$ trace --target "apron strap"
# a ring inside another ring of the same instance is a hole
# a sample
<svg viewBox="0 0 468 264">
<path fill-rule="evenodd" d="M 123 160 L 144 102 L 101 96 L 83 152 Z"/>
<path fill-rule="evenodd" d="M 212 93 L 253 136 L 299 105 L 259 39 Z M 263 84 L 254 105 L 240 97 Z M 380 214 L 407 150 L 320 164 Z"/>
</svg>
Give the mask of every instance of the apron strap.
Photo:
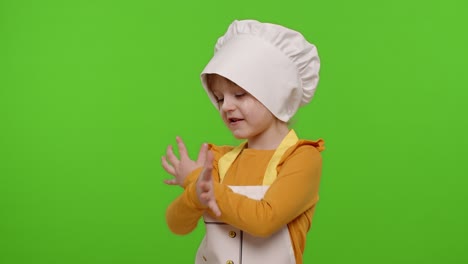
<svg viewBox="0 0 468 264">
<path fill-rule="evenodd" d="M 271 159 L 267 167 L 263 181 L 263 185 L 271 185 L 273 182 L 277 177 L 277 167 L 282 157 L 287 150 L 288 149 L 293 146 L 298 142 L 298 138 L 294 130 L 291 130 L 283 140 L 276 150 Z"/>
<path fill-rule="evenodd" d="M 220 180 L 220 182 L 222 182 L 229 168 L 243 149 L 245 146 L 247 142 L 243 142 L 243 143 L 233 149 L 225 154 L 219 159 L 218 164 L 218 168 Z"/>
<path fill-rule="evenodd" d="M 277 174 L 276 168 L 283 155 L 290 147 L 294 145 L 298 142 L 298 138 L 294 130 L 291 129 L 287 135 L 282 141 L 274 153 L 266 169 L 263 182 L 263 185 L 271 185 L 276 178 Z M 220 182 L 222 182 L 229 168 L 244 148 L 247 142 L 244 142 L 227 153 L 220 158 L 218 162 L 218 167 Z"/>
</svg>

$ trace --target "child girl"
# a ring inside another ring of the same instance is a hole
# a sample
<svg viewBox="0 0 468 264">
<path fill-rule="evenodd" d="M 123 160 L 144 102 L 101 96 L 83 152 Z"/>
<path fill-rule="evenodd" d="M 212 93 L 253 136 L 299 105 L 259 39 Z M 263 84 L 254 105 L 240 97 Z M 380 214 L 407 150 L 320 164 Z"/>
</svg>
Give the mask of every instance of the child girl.
<svg viewBox="0 0 468 264">
<path fill-rule="evenodd" d="M 176 157 L 170 145 L 162 161 L 162 167 L 175 178 L 164 181 L 171 185 L 179 185 L 184 188 L 184 192 L 169 205 L 166 215 L 168 226 L 175 234 L 186 234 L 192 231 L 202 216 L 206 227 L 206 234 L 197 252 L 195 263 L 259 264 L 264 263 L 275 264 L 302 263 L 306 237 L 318 199 L 318 190 L 322 164 L 320 152 L 324 149 L 322 141 L 299 140 L 294 130 L 288 128 L 287 123 L 300 106 L 307 104 L 313 96 L 318 82 L 319 60 L 315 46 L 307 42 L 300 33 L 281 26 L 250 20 L 233 22 L 216 44 L 214 57 L 210 61 L 201 74 L 202 83 L 210 99 L 218 109 L 225 124 L 236 138 L 247 140 L 237 147 L 202 144 L 197 160 L 190 159 L 182 139 L 177 137 L 180 158 Z"/>
</svg>

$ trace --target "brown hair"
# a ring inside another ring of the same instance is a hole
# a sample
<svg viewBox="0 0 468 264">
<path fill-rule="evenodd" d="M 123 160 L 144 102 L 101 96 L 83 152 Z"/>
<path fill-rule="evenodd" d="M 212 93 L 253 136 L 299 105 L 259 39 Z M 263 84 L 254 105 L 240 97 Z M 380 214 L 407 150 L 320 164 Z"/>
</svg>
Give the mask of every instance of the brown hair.
<svg viewBox="0 0 468 264">
<path fill-rule="evenodd" d="M 222 78 L 226 80 L 227 80 L 228 83 L 232 84 L 237 85 L 236 83 L 229 79 L 221 75 L 214 73 L 209 73 L 211 74 L 206 74 L 206 83 L 208 87 L 208 88 L 211 92 L 211 86 L 213 82 L 215 77 Z"/>
</svg>

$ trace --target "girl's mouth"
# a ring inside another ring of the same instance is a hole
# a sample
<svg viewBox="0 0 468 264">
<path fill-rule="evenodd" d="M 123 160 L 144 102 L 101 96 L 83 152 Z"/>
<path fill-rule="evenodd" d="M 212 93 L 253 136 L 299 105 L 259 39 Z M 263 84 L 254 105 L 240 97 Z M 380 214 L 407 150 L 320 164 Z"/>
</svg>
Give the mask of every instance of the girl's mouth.
<svg viewBox="0 0 468 264">
<path fill-rule="evenodd" d="M 230 118 L 228 119 L 230 124 L 235 124 L 239 123 L 239 122 L 244 120 L 245 119 L 235 118 Z"/>
</svg>

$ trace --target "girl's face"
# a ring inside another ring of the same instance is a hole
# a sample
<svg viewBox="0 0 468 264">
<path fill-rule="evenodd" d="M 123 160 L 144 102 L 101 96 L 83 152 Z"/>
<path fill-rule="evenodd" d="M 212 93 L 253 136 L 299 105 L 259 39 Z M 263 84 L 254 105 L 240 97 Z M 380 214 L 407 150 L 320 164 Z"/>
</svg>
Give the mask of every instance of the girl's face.
<svg viewBox="0 0 468 264">
<path fill-rule="evenodd" d="M 249 93 L 231 81 L 221 76 L 214 74 L 208 75 L 208 81 L 210 89 L 214 95 L 218 102 L 218 107 L 222 118 L 224 122 L 236 138 L 241 139 L 247 139 L 249 143 L 249 147 L 260 144 L 269 148 L 268 145 L 272 145 L 271 149 L 276 147 L 276 142 L 271 142 L 276 140 L 278 127 L 280 126 L 282 131 L 287 125 L 279 120 L 261 103 Z"/>
</svg>

